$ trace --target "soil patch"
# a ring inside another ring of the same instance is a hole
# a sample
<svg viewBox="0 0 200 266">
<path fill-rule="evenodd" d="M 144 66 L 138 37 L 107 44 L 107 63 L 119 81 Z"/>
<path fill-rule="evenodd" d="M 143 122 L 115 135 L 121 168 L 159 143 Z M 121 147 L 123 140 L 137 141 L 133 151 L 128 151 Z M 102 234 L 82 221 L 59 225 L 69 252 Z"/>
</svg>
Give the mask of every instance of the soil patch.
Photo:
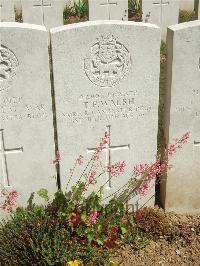
<svg viewBox="0 0 200 266">
<path fill-rule="evenodd" d="M 200 266 L 200 215 L 193 215 L 195 216 L 187 215 L 177 215 L 170 212 L 167 216 L 170 222 L 174 228 L 184 228 L 182 236 L 172 240 L 167 240 L 164 236 L 157 240 L 153 241 L 147 246 L 141 250 L 136 250 L 130 245 L 124 246 L 117 257 L 117 261 L 122 263 L 121 265 L 131 266 L 138 265 L 136 266 L 149 265 L 187 265 L 191 265 Z"/>
</svg>

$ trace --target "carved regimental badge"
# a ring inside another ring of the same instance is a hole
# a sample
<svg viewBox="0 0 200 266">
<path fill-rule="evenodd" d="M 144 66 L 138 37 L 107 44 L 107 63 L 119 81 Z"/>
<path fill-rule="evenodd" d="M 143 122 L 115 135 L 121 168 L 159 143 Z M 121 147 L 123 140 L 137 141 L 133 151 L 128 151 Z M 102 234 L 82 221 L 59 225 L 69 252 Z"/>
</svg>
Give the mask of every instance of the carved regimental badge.
<svg viewBox="0 0 200 266">
<path fill-rule="evenodd" d="M 0 91 L 2 91 L 8 87 L 9 87 L 10 84 L 13 78 L 16 74 L 16 71 L 19 64 L 17 59 L 14 53 L 9 49 L 3 45 L 0 45 Z"/>
<path fill-rule="evenodd" d="M 113 36 L 109 35 L 110 36 L 101 36 L 95 44 L 91 47 L 89 55 L 85 58 L 84 62 L 84 66 L 85 72 L 90 81 L 96 85 L 102 87 L 112 87 L 118 83 L 126 76 L 130 69 L 131 65 L 131 57 L 129 52 L 126 47 L 122 44 Z"/>
</svg>

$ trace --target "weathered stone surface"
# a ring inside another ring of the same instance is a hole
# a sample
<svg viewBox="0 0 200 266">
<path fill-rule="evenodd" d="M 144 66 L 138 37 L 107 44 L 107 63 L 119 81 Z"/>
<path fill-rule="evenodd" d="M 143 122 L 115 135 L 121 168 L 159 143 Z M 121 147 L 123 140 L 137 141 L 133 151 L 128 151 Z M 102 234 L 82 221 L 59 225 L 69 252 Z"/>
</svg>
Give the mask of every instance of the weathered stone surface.
<svg viewBox="0 0 200 266">
<path fill-rule="evenodd" d="M 179 0 L 143 0 L 142 3 L 142 18 L 143 22 L 145 22 L 152 23 L 158 25 L 161 29 L 161 35 L 163 40 L 165 40 L 166 39 L 167 29 L 168 26 L 179 23 L 178 22 L 179 14 Z"/>
<path fill-rule="evenodd" d="M 128 19 L 128 0 L 90 0 L 88 1 L 89 5 L 89 20 L 122 20 L 127 21 Z"/>
<path fill-rule="evenodd" d="M 166 135 L 169 139 L 170 144 L 173 140 L 173 139 L 181 136 L 185 132 L 189 131 L 191 136 L 189 141 L 178 154 L 173 157 L 171 161 L 173 167 L 168 173 L 166 184 L 163 183 L 162 190 L 163 203 L 167 211 L 173 211 L 183 213 L 189 212 L 194 213 L 200 211 L 200 195 L 199 191 L 200 183 L 200 149 L 199 145 L 200 137 L 200 67 L 200 21 L 194 21 L 192 22 L 179 24 L 169 27 L 168 34 L 168 82 L 166 104 Z"/>
<path fill-rule="evenodd" d="M 10 21 L 14 22 L 15 20 L 14 3 L 14 1 L 12 0 L 0 0 L 0 22 Z"/>
<path fill-rule="evenodd" d="M 183 10 L 191 11 L 194 10 L 194 1 L 196 0 L 180 0 L 180 9 Z"/>
<path fill-rule="evenodd" d="M 26 1 L 28 0 L 22 0 L 22 12 L 23 22 L 35 24 L 43 25 L 48 29 L 54 27 L 63 25 L 63 17 L 64 1 L 56 0 L 32 0 Z"/>
<path fill-rule="evenodd" d="M 47 33 L 44 27 L 34 25 L 0 22 L 0 184 L 9 189 L 16 189 L 19 194 L 19 204 L 25 204 L 31 192 L 36 191 L 41 188 L 46 188 L 52 193 L 56 189 L 55 180 L 51 178 L 55 173 L 54 167 L 52 162 L 54 158 L 54 140 L 51 101 L 51 93 L 47 38 Z"/>
<path fill-rule="evenodd" d="M 61 182 L 64 188 L 67 182 L 68 172 L 73 166 L 75 158 L 82 153 L 85 162 L 91 158 L 92 153 L 105 131 L 110 132 L 110 144 L 102 151 L 101 158 L 103 166 L 123 160 L 127 163 L 126 174 L 120 177 L 115 177 L 107 184 L 106 195 L 112 194 L 129 180 L 134 164 L 154 162 L 157 146 L 157 128 L 158 120 L 157 116 L 159 79 L 159 60 L 160 30 L 155 26 L 142 23 L 111 21 L 96 21 L 60 27 L 51 30 L 54 77 L 54 82 L 57 110 L 58 139 L 59 149 L 62 155 L 61 168 Z M 146 198 L 139 199 L 139 206 L 147 202 L 153 206 L 154 198 L 154 184 Z M 70 184 L 74 184 L 83 168 L 77 168 L 78 173 L 74 174 Z M 97 186 L 108 181 L 108 175 L 104 174 L 98 181 Z M 132 203 L 138 204 L 134 199 Z"/>
<path fill-rule="evenodd" d="M 199 0 L 195 0 L 195 13 L 196 19 L 200 19 L 200 4 Z"/>
</svg>

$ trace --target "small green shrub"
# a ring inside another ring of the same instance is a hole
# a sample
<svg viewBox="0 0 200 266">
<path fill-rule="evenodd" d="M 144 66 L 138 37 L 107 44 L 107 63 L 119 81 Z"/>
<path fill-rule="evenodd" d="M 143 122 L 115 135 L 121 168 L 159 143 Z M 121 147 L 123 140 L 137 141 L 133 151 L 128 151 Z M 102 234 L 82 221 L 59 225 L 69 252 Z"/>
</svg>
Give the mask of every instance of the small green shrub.
<svg viewBox="0 0 200 266">
<path fill-rule="evenodd" d="M 82 199 L 82 205 L 80 206 L 68 199 L 68 195 L 66 195 L 61 192 L 57 192 L 53 201 L 44 207 L 31 204 L 26 208 L 17 208 L 11 220 L 2 223 L 0 229 L 0 259 L 3 265 L 66 265 L 69 261 L 77 259 L 77 258 L 85 263 L 93 265 L 104 265 L 109 262 L 109 258 L 112 253 L 112 249 L 121 244 L 126 242 L 128 238 L 138 246 L 141 241 L 142 237 L 138 237 L 136 231 L 131 236 L 131 232 L 134 228 L 134 222 L 133 217 L 126 212 L 123 204 L 117 200 L 113 199 L 104 207 L 101 205 L 99 196 L 95 193 L 90 194 L 87 198 Z M 77 196 L 81 189 L 81 184 L 77 190 Z M 75 200 L 76 196 L 74 194 L 73 200 Z"/>
<path fill-rule="evenodd" d="M 39 222 L 44 216 L 44 211 L 42 207 L 35 206 L 32 210 L 18 208 L 15 213 L 9 221 L 3 221 L 0 226 L 0 257 L 1 265 L 45 265 L 43 264 L 39 264 L 43 258 L 40 253 L 34 251 L 32 247 L 32 242 L 34 241 L 33 237 L 38 227 Z M 40 234 L 38 230 L 38 238 Z"/>
<path fill-rule="evenodd" d="M 141 5 L 140 0 L 129 0 L 128 3 L 129 12 L 133 13 L 137 12 L 141 10 Z"/>
<path fill-rule="evenodd" d="M 78 2 L 74 2 L 74 7 L 75 15 L 79 17 L 81 19 L 88 16 L 88 2 L 85 0 L 78 0 Z"/>
<path fill-rule="evenodd" d="M 129 0 L 128 3 L 128 7 L 129 11 L 128 12 L 129 20 L 138 21 L 136 22 L 141 22 L 142 20 L 141 2 L 138 0 Z"/>
<path fill-rule="evenodd" d="M 67 20 L 70 16 L 74 16 L 74 11 L 73 7 L 72 7 L 68 5 L 66 5 L 66 6 L 63 13 L 64 20 Z"/>
<path fill-rule="evenodd" d="M 74 2 L 73 6 L 66 5 L 66 6 L 63 13 L 64 21 L 68 21 L 73 18 L 72 17 L 78 21 L 84 19 L 88 17 L 88 1 L 86 0 L 79 0 L 75 2 Z"/>
</svg>

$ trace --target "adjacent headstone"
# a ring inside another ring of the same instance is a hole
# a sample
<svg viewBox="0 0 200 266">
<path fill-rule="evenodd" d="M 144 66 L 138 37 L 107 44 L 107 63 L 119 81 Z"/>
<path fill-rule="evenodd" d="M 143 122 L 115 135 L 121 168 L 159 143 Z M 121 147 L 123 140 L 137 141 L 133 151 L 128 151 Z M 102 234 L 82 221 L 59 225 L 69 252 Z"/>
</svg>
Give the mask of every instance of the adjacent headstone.
<svg viewBox="0 0 200 266">
<path fill-rule="evenodd" d="M 6 22 L 4 21 L 10 22 L 8 21 L 14 22 L 15 20 L 14 3 L 14 1 L 12 0 L 0 0 L 0 22 Z"/>
<path fill-rule="evenodd" d="M 164 41 L 166 39 L 167 29 L 168 26 L 179 23 L 178 22 L 179 16 L 179 0 L 142 0 L 142 18 L 143 22 L 152 23 L 157 25 L 161 28 L 161 32 L 162 38 Z"/>
<path fill-rule="evenodd" d="M 122 20 L 127 21 L 128 19 L 128 0 L 89 0 L 89 20 Z"/>
<path fill-rule="evenodd" d="M 55 173 L 53 162 L 55 150 L 54 149 L 54 138 L 52 113 L 50 77 L 49 66 L 47 32 L 44 27 L 40 26 L 16 23 L 8 23 L 4 22 L 0 24 L 0 184 L 8 189 L 16 189 L 19 194 L 18 204 L 22 204 L 26 203 L 31 193 L 41 188 L 47 188 L 51 194 L 56 189 L 55 180 L 51 178 Z"/>
<path fill-rule="evenodd" d="M 200 19 L 200 4 L 199 0 L 195 0 L 195 15 L 196 19 Z"/>
<path fill-rule="evenodd" d="M 157 139 L 159 79 L 159 60 L 160 32 L 158 26 L 131 22 L 109 21 L 94 21 L 60 27 L 51 30 L 52 50 L 58 131 L 58 144 L 62 157 L 61 166 L 61 182 L 64 188 L 68 180 L 67 171 L 72 168 L 75 159 L 80 154 L 84 155 L 84 162 L 90 159 L 100 139 L 106 131 L 110 134 L 110 141 L 103 150 L 101 156 L 103 166 L 112 164 L 125 159 L 127 166 L 126 174 L 120 177 L 115 177 L 108 183 L 109 177 L 106 173 L 101 177 L 95 187 L 107 182 L 105 194 L 109 196 L 130 180 L 134 164 L 154 162 L 157 148 L 156 138 Z M 146 204 L 153 205 L 155 189 L 153 184 L 148 195 L 141 199 L 131 201 L 133 208 Z M 74 184 L 80 173 L 75 173 L 72 179 L 70 185 Z"/>
<path fill-rule="evenodd" d="M 182 10 L 193 11 L 194 9 L 194 1 L 196 0 L 180 0 L 180 9 Z"/>
<path fill-rule="evenodd" d="M 162 183 L 162 199 L 164 207 L 168 211 L 173 211 L 181 213 L 198 213 L 200 210 L 200 195 L 199 191 L 200 183 L 200 124 L 200 42 L 200 21 L 194 21 L 169 27 L 168 34 L 168 82 L 166 102 L 166 135 L 169 139 L 169 143 L 174 142 L 174 139 L 181 136 L 188 131 L 190 132 L 190 138 L 188 143 L 184 145 L 183 149 L 176 154 L 172 159 L 170 163 L 174 166 L 168 173 L 166 182 Z"/>
<path fill-rule="evenodd" d="M 23 22 L 28 23 L 43 25 L 48 29 L 54 27 L 63 25 L 63 16 L 64 2 L 59 0 L 22 0 L 22 12 Z"/>
</svg>

